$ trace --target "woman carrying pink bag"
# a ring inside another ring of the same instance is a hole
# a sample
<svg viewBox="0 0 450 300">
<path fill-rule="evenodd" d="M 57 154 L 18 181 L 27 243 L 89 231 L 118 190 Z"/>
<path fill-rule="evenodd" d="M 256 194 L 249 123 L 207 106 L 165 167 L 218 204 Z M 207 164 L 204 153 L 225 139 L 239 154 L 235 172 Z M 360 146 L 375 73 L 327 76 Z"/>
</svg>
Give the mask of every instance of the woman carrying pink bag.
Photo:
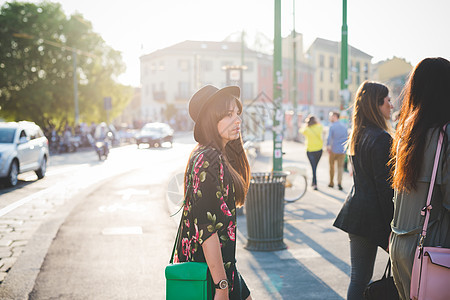
<svg viewBox="0 0 450 300">
<path fill-rule="evenodd" d="M 432 271 L 423 269 L 421 273 L 422 280 L 419 284 L 418 278 L 412 280 L 413 262 L 416 264 L 415 269 L 419 268 L 422 261 L 415 258 L 415 253 L 422 236 L 426 236 L 423 240 L 424 250 L 428 246 L 446 248 L 450 248 L 450 151 L 449 146 L 450 126 L 444 127 L 450 120 L 450 62 L 443 58 L 426 58 L 415 67 L 404 90 L 404 97 L 399 120 L 391 152 L 395 169 L 393 176 L 393 186 L 395 190 L 394 201 L 394 214 L 392 224 L 392 234 L 390 244 L 390 254 L 392 265 L 393 276 L 401 299 L 450 299 L 444 294 L 450 292 L 450 279 L 447 267 L 443 266 L 444 275 L 435 278 L 431 277 Z M 441 255 L 439 263 L 436 258 L 432 264 L 439 268 L 439 264 L 445 264 L 446 257 Z M 419 257 L 430 262 L 430 255 L 423 250 Z M 431 205 L 427 205 L 427 197 L 429 193 Z M 427 290 L 436 295 L 425 294 Z M 437 141 L 442 134 L 442 142 Z"/>
</svg>

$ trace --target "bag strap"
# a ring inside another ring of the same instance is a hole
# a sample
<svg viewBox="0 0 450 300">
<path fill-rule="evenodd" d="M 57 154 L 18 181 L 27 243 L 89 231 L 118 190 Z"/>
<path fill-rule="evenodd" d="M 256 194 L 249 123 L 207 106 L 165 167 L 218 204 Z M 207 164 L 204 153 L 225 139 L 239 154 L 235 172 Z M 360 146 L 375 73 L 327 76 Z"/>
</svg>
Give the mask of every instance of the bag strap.
<svg viewBox="0 0 450 300">
<path fill-rule="evenodd" d="M 386 278 L 390 277 L 391 275 L 391 263 L 390 256 L 389 256 L 387 264 L 385 270 L 383 277 Z"/>
<path fill-rule="evenodd" d="M 432 208 L 431 204 L 431 200 L 434 186 L 436 177 L 437 171 L 443 140 L 444 135 L 448 123 L 443 126 L 443 131 L 439 133 L 438 143 L 435 156 L 432 174 L 429 188 L 428 192 L 426 205 L 421 209 L 421 215 L 425 215 L 425 219 L 422 230 L 419 242 L 419 247 L 421 248 L 423 247 L 423 243 L 426 237 L 428 224 Z"/>
<path fill-rule="evenodd" d="M 191 168 L 191 173 L 189 177 L 188 185 L 186 186 L 183 201 L 183 205 L 178 212 L 174 214 L 174 215 L 178 213 L 185 205 L 186 201 L 186 197 L 189 189 L 191 186 L 191 181 L 193 173 L 194 168 L 199 157 L 202 153 L 206 151 L 206 149 L 199 153 L 195 159 Z M 175 250 L 179 242 L 180 234 L 181 236 L 181 231 L 183 220 L 183 213 L 180 218 L 180 224 L 179 224 L 176 238 L 174 244 L 170 260 L 170 265 L 171 263 L 172 265 L 174 256 Z"/>
</svg>

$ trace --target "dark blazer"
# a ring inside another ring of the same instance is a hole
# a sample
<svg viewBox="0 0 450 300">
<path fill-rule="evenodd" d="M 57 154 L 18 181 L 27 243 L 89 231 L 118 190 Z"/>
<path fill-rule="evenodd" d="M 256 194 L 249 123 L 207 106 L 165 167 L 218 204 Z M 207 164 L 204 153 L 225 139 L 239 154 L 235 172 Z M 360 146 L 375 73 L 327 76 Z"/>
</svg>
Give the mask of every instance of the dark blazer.
<svg viewBox="0 0 450 300">
<path fill-rule="evenodd" d="M 390 225 L 393 215 L 393 190 L 390 185 L 389 178 L 389 168 L 387 164 L 389 160 L 389 153 L 392 142 L 392 138 L 386 131 L 374 126 L 367 126 L 363 131 L 359 142 L 355 150 L 355 155 L 350 157 L 353 168 L 353 178 L 354 184 L 345 201 L 333 225 L 349 233 L 369 238 L 380 247 L 387 249 L 389 235 L 391 231 Z"/>
</svg>

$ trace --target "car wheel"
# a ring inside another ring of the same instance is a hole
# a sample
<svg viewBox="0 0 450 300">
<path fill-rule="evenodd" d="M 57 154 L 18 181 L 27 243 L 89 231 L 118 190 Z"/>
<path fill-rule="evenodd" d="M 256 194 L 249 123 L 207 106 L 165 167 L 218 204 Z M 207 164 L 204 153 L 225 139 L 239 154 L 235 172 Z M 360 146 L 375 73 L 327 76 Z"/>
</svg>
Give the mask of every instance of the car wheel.
<svg viewBox="0 0 450 300">
<path fill-rule="evenodd" d="M 10 166 L 10 167 L 7 178 L 6 179 L 6 183 L 10 186 L 16 186 L 18 182 L 18 175 L 19 171 L 18 162 L 15 160 L 13 160 Z"/>
<path fill-rule="evenodd" d="M 40 179 L 44 178 L 46 172 L 47 162 L 47 158 L 44 156 L 41 162 L 40 168 L 37 170 L 35 172 L 39 180 Z"/>
</svg>

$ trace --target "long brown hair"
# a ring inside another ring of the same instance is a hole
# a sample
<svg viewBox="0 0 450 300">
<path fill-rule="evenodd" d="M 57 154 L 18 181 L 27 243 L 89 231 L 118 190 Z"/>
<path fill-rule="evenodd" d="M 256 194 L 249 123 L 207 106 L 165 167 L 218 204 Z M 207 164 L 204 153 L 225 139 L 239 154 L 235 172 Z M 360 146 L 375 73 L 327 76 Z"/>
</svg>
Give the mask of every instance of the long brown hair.
<svg viewBox="0 0 450 300">
<path fill-rule="evenodd" d="M 391 165 L 395 165 L 395 170 L 392 175 L 393 187 L 399 191 L 410 191 L 417 188 L 417 181 L 420 173 L 425 151 L 427 132 L 432 128 L 442 131 L 442 127 L 450 121 L 449 105 L 450 101 L 450 62 L 443 58 L 427 58 L 418 63 L 412 72 L 406 85 L 402 92 L 403 98 L 397 130 L 395 134 L 391 150 Z M 448 144 L 447 135 L 444 135 L 444 153 L 446 153 Z"/>
<path fill-rule="evenodd" d="M 380 110 L 380 105 L 384 104 L 384 99 L 388 96 L 389 92 L 388 88 L 384 85 L 380 83 L 368 81 L 364 81 L 360 86 L 356 94 L 353 107 L 352 126 L 349 140 L 347 145 L 350 155 L 354 155 L 362 133 L 363 129 L 370 125 L 378 127 L 388 132 L 391 132 L 390 125 L 384 117 Z"/>
<path fill-rule="evenodd" d="M 217 123 L 227 115 L 230 107 L 234 103 L 238 107 L 240 115 L 242 111 L 242 103 L 232 95 L 225 95 L 226 99 L 218 99 L 209 103 L 203 110 L 204 114 L 200 116 L 198 123 L 200 129 L 202 133 L 200 136 L 199 144 L 204 145 L 209 145 L 218 150 L 223 154 L 224 162 L 231 174 L 235 190 L 236 206 L 240 207 L 244 204 L 250 181 L 250 168 L 248 160 L 243 147 L 243 142 L 241 136 L 237 139 L 229 142 L 224 146 L 223 146 Z"/>
</svg>

